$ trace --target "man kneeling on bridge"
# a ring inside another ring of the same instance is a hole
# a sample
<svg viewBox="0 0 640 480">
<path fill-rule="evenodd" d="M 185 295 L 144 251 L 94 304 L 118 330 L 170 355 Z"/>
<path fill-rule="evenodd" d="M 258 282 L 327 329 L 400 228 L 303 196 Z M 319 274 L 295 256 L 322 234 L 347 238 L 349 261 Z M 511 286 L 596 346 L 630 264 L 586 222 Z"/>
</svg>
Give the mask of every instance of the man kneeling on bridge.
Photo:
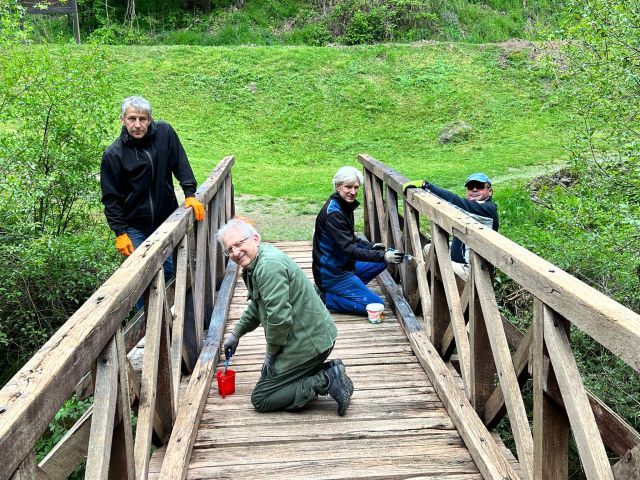
<svg viewBox="0 0 640 480">
<path fill-rule="evenodd" d="M 262 324 L 266 342 L 266 352 L 260 378 L 252 393 L 251 402 L 259 412 L 300 409 L 320 395 L 328 394 L 338 403 L 338 415 L 343 416 L 348 408 L 353 390 L 353 385 L 340 358 L 325 362 L 333 348 L 337 335 L 337 329 L 331 316 L 302 270 L 290 257 L 271 245 L 262 243 L 259 234 L 253 226 L 240 219 L 234 219 L 219 229 L 216 236 L 223 248 L 226 256 L 243 268 L 242 276 L 248 291 L 249 305 L 223 343 L 223 349 L 227 358 L 235 353 L 241 336 L 252 331 Z"/>
</svg>

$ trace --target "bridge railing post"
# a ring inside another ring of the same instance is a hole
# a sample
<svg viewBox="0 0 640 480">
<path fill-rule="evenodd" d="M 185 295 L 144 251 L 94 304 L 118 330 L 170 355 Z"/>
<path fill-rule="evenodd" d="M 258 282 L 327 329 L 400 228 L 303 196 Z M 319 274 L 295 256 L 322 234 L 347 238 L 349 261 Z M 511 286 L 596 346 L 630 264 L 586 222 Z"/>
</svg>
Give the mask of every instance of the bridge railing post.
<svg viewBox="0 0 640 480">
<path fill-rule="evenodd" d="M 0 391 L 0 478 L 66 478 L 87 458 L 87 478 L 147 478 L 152 439 L 168 440 L 176 420 L 181 372 L 193 368 L 202 345 L 206 311 L 215 309 L 217 280 L 224 277 L 226 268 L 220 246 L 214 241 L 214 233 L 233 213 L 233 188 L 230 175 L 234 157 L 225 157 L 195 194 L 205 204 L 206 220 L 196 224 L 197 238 L 193 238 L 194 215 L 191 209 L 178 208 L 80 308 Z M 93 393 L 94 403 L 37 466 L 33 454 L 34 446 L 64 402 L 71 396 L 75 389 L 86 398 Z M 165 284 L 163 263 L 170 256 L 174 257 L 175 278 Z M 146 297 L 145 306 L 122 328 L 122 324 L 141 295 Z M 130 420 L 132 408 L 137 403 L 138 420 L 134 442 Z M 135 351 L 142 351 L 142 371 L 137 373 Z M 139 342 L 145 336 L 144 348 Z M 202 341 L 195 343 L 196 334 Z"/>
<path fill-rule="evenodd" d="M 402 311 L 409 305 L 415 316 L 422 312 L 425 322 L 407 319 L 407 336 L 427 344 L 424 351 L 427 358 L 435 348 L 445 360 L 456 353 L 465 393 L 485 428 L 493 428 L 507 414 L 523 477 L 528 479 L 567 478 L 568 432 L 573 432 L 585 474 L 589 479 L 612 478 L 614 470 L 621 479 L 630 469 L 625 459 L 636 459 L 640 446 L 640 434 L 585 387 L 569 342 L 569 324 L 607 349 L 636 372 L 640 372 L 640 316 L 499 234 L 477 222 L 463 212 L 427 191 L 412 188 L 403 194 L 402 187 L 408 179 L 365 153 L 357 156 L 366 173 L 365 195 L 375 200 L 367 206 L 367 224 L 373 232 L 379 219 L 384 219 L 385 225 L 396 225 L 405 251 L 415 257 L 414 268 L 403 267 L 400 279 L 405 296 Z M 532 324 L 524 334 L 500 312 L 493 283 L 496 271 L 512 280 L 534 300 Z M 470 279 L 466 283 L 453 273 L 448 241 L 451 236 L 457 236 L 470 250 Z M 533 377 L 533 430 L 529 423 L 522 389 L 529 377 Z M 404 199 L 404 216 L 398 213 L 397 220 L 391 214 L 393 205 L 385 208 L 386 216 L 379 215 L 379 202 L 395 202 L 401 193 Z M 424 256 L 420 217 L 429 221 L 432 244 Z M 605 446 L 622 458 L 612 470 L 606 455 Z M 458 410 L 453 412 L 458 428 L 464 431 L 468 428 Z M 386 198 L 376 193 L 376 184 L 386 183 Z M 486 460 L 478 450 L 478 462 Z M 436 375 L 431 382 L 438 383 L 442 380 Z M 423 358 L 423 366 L 431 362 Z M 448 405 L 456 410 L 455 402 Z M 481 434 L 467 431 L 472 436 Z"/>
</svg>

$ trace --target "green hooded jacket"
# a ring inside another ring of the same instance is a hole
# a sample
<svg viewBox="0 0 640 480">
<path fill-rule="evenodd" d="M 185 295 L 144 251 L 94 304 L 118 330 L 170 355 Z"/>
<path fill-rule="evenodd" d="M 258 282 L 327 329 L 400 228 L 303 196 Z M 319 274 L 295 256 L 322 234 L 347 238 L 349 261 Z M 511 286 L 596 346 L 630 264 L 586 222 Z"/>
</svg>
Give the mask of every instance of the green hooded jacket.
<svg viewBox="0 0 640 480">
<path fill-rule="evenodd" d="M 291 258 L 276 248 L 268 244 L 260 244 L 256 258 L 242 271 L 242 276 L 248 291 L 249 305 L 233 329 L 238 338 L 263 324 L 267 352 L 278 353 L 274 367 L 277 373 L 282 373 L 307 361 L 332 347 L 337 337 L 337 328 L 328 311 L 305 274 Z"/>
</svg>

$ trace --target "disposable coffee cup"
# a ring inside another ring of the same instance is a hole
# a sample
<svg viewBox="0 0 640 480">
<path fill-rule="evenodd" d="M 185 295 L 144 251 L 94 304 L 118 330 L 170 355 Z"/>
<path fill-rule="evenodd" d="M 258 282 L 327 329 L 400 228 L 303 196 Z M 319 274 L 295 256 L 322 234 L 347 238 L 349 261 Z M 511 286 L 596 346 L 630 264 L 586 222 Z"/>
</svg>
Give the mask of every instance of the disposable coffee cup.
<svg viewBox="0 0 640 480">
<path fill-rule="evenodd" d="M 371 303 L 366 306 L 368 317 L 368 321 L 373 324 L 377 324 L 381 323 L 384 319 L 384 305 L 380 303 Z"/>
</svg>

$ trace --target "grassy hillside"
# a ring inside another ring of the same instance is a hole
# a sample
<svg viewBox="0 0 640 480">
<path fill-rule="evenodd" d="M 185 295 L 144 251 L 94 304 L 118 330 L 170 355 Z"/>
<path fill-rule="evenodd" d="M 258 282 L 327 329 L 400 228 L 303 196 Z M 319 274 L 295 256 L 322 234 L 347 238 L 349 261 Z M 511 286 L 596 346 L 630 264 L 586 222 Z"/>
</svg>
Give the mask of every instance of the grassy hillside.
<svg viewBox="0 0 640 480">
<path fill-rule="evenodd" d="M 329 194 L 332 174 L 343 164 L 354 164 L 357 153 L 366 152 L 411 177 L 424 177 L 448 187 L 457 187 L 469 171 L 484 170 L 495 179 L 496 187 L 515 178 L 526 178 L 564 158 L 560 134 L 564 120 L 562 109 L 549 101 L 550 87 L 544 68 L 534 68 L 525 59 L 529 53 L 514 47 L 432 44 L 417 46 L 375 46 L 344 48 L 274 47 L 113 47 L 114 135 L 116 130 L 116 102 L 128 94 L 141 94 L 149 98 L 155 108 L 154 116 L 172 122 L 182 140 L 198 176 L 202 180 L 221 156 L 234 154 L 238 162 L 233 175 L 238 194 L 284 197 L 295 203 L 319 202 Z M 439 131 L 449 122 L 464 120 L 475 128 L 469 141 L 443 146 L 436 141 Z"/>
</svg>

